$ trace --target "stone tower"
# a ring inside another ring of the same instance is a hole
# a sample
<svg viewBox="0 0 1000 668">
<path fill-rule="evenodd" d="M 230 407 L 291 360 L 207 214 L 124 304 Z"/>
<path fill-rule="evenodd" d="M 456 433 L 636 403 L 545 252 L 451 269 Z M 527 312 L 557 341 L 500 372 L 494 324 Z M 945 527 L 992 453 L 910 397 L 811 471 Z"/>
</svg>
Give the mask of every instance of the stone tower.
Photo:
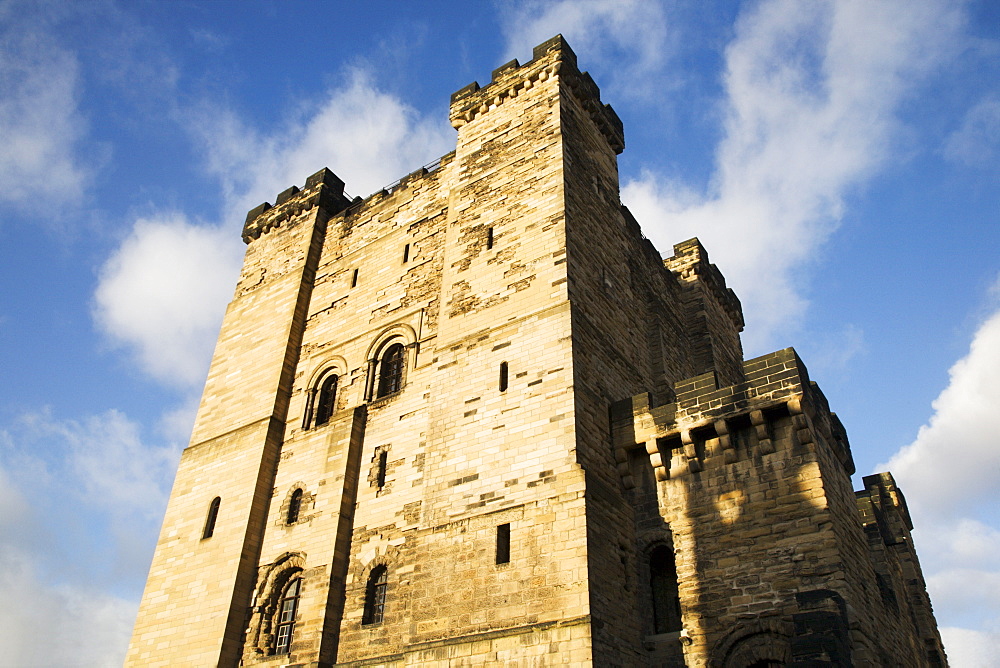
<svg viewBox="0 0 1000 668">
<path fill-rule="evenodd" d="M 183 453 L 127 657 L 129 666 L 538 666 L 558 664 L 610 666 L 944 665 L 944 656 L 910 537 L 906 502 L 888 474 L 866 477 L 864 492 L 852 492 L 853 465 L 845 431 L 792 349 L 744 362 L 741 304 L 696 239 L 684 242 L 664 261 L 620 202 L 616 156 L 624 149 L 622 124 L 561 36 L 535 47 L 532 62 L 501 65 L 486 88 L 474 83 L 452 95 L 450 117 L 457 132 L 456 150 L 364 200 L 344 197 L 344 183 L 326 168 L 247 214 L 245 264 L 220 335 L 190 445 Z"/>
</svg>

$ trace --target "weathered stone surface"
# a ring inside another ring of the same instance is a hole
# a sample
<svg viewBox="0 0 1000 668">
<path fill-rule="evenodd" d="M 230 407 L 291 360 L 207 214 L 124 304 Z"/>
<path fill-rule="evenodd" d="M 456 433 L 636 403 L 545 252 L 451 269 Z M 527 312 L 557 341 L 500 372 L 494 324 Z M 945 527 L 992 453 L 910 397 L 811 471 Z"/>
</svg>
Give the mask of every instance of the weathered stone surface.
<svg viewBox="0 0 1000 668">
<path fill-rule="evenodd" d="M 679 244 L 664 261 L 619 200 L 616 156 L 625 148 L 621 123 L 560 36 L 536 47 L 531 63 L 512 61 L 494 71 L 489 85 L 470 84 L 452 96 L 450 118 L 457 131 L 456 150 L 364 200 L 347 201 L 342 180 L 325 169 L 249 213 L 244 230 L 247 258 L 217 346 L 190 446 L 183 455 L 128 654 L 127 665 L 545 666 L 940 665 L 945 660 L 912 544 L 905 501 L 889 475 L 869 476 L 855 498 L 850 482 L 853 464 L 845 430 L 791 348 L 743 362 L 741 305 L 696 238 Z M 221 500 L 213 532 L 205 531 L 206 514 L 215 497 Z"/>
</svg>

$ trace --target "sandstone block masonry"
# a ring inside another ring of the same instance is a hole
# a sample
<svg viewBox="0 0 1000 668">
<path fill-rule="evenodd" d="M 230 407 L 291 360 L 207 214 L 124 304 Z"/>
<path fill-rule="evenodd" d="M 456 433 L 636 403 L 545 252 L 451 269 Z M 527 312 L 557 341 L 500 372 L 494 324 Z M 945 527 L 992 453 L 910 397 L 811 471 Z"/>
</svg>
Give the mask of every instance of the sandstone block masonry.
<svg viewBox="0 0 1000 668">
<path fill-rule="evenodd" d="M 903 497 L 888 474 L 864 478 L 865 491 L 852 493 L 850 448 L 843 428 L 792 349 L 744 362 L 741 304 L 696 238 L 679 244 L 664 261 L 619 199 L 617 156 L 624 148 L 623 126 L 561 36 L 536 46 L 531 62 L 503 64 L 484 88 L 473 82 L 452 95 L 450 119 L 457 132 L 455 150 L 366 199 L 347 199 L 342 180 L 325 168 L 247 214 L 245 263 L 222 328 L 190 444 L 183 454 L 125 663 L 134 666 L 599 666 L 944 665 L 944 655 L 909 534 L 912 527 Z"/>
</svg>

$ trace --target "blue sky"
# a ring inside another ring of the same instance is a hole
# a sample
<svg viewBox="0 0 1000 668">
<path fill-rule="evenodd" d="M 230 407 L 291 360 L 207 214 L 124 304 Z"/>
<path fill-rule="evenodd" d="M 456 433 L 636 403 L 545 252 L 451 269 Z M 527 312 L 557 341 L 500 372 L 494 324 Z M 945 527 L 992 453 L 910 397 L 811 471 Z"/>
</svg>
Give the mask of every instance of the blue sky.
<svg viewBox="0 0 1000 668">
<path fill-rule="evenodd" d="M 187 439 L 223 310 L 232 293 L 243 251 L 239 231 L 247 210 L 326 165 L 345 180 L 349 194 L 365 196 L 453 148 L 454 132 L 447 122 L 448 95 L 513 57 L 528 61 L 533 45 L 562 32 L 625 123 L 627 148 L 620 158 L 623 198 L 659 249 L 698 235 L 745 304 L 747 357 L 794 345 L 848 428 L 860 476 L 889 466 L 906 494 L 916 521 L 915 537 L 953 666 L 983 666 L 1000 653 L 1000 233 L 1000 5 L 993 1 L 887 0 L 880 2 L 733 2 L 593 0 L 550 2 L 183 2 L 0 2 L 0 519 L 0 666 L 96 666 L 121 664 L 179 453 Z M 35 638 L 37 627 L 47 629 L 44 652 Z"/>
</svg>

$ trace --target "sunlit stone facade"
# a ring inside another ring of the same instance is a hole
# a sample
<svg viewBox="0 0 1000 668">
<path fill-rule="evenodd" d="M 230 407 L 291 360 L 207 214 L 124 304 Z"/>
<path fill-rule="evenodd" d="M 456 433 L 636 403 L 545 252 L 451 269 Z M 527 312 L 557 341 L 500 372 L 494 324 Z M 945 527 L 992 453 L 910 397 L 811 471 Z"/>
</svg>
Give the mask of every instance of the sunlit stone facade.
<svg viewBox="0 0 1000 668">
<path fill-rule="evenodd" d="M 617 157 L 624 147 L 622 124 L 560 36 L 536 47 L 531 63 L 500 66 L 488 86 L 469 85 L 452 96 L 450 118 L 457 131 L 456 150 L 365 200 L 346 198 L 342 180 L 325 169 L 249 213 L 244 231 L 248 253 L 223 325 L 190 444 L 182 456 L 126 662 L 130 666 L 548 666 L 944 665 L 944 655 L 909 534 L 911 526 L 904 499 L 888 474 L 866 477 L 862 493 L 851 490 L 853 463 L 845 431 L 791 348 L 744 362 L 739 334 L 744 324 L 740 303 L 697 239 L 678 244 L 664 261 L 620 202 Z"/>
</svg>

